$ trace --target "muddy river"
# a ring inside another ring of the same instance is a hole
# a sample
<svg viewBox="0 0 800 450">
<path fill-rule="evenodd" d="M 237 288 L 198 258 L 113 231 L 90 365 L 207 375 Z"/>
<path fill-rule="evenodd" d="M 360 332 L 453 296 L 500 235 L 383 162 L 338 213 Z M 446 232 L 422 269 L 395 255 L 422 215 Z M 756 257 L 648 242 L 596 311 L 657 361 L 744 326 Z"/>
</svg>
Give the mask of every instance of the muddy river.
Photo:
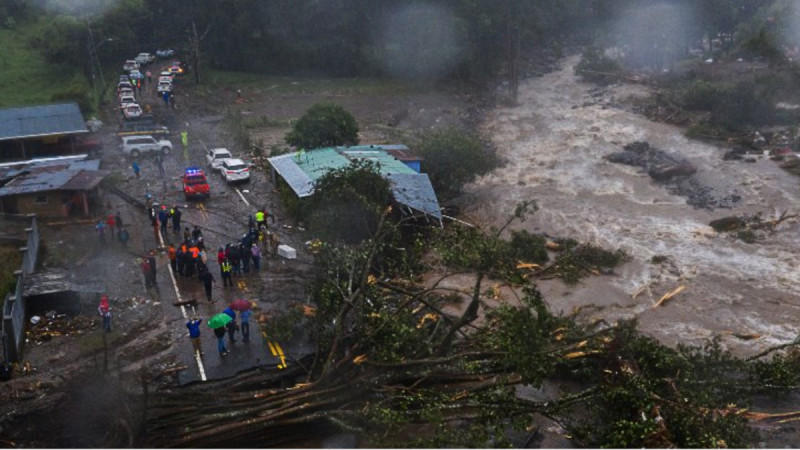
<svg viewBox="0 0 800 450">
<path fill-rule="evenodd" d="M 612 249 L 623 248 L 633 259 L 609 275 L 592 277 L 570 287 L 556 280 L 539 283 L 552 309 L 568 313 L 582 306 L 580 317 L 589 320 L 603 319 L 610 323 L 626 318 L 638 318 L 641 330 L 667 343 L 699 343 L 716 334 L 723 335 L 723 344 L 738 354 L 747 355 L 771 345 L 794 340 L 800 303 L 800 226 L 796 220 L 783 222 L 775 232 L 750 245 L 710 231 L 709 221 L 726 216 L 761 212 L 770 219 L 786 208 L 796 213 L 800 205 L 800 182 L 764 156 L 753 163 L 722 161 L 723 148 L 687 139 L 682 128 L 651 122 L 619 104 L 630 95 L 645 96 L 645 86 L 625 85 L 601 89 L 578 80 L 572 71 L 579 58 L 564 59 L 561 70 L 521 83 L 518 106 L 498 108 L 487 115 L 480 132 L 490 137 L 507 164 L 468 186 L 468 195 L 475 198 L 465 213 L 479 223 L 499 225 L 522 199 L 536 199 L 541 210 L 516 228 L 573 238 Z M 696 181 L 718 197 L 737 195 L 742 199 L 731 209 L 696 209 L 686 203 L 686 198 L 671 194 L 665 186 L 656 183 L 640 168 L 610 163 L 602 158 L 634 141 L 646 141 L 672 155 L 690 160 L 697 168 Z M 660 296 L 682 285 L 686 290 L 654 309 Z M 652 256 L 668 257 L 665 263 L 651 263 Z"/>
</svg>

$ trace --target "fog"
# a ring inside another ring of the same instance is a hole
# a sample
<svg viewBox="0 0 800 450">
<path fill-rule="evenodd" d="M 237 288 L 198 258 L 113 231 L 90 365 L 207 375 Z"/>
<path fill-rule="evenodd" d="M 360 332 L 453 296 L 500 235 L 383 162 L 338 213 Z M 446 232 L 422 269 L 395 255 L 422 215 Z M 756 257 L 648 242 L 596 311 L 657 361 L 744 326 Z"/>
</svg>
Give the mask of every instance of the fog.
<svg viewBox="0 0 800 450">
<path fill-rule="evenodd" d="M 458 21 L 452 13 L 445 8 L 428 4 L 415 4 L 400 7 L 387 13 L 377 32 L 377 58 L 381 67 L 394 77 L 405 79 L 424 80 L 435 79 L 446 73 L 462 61 L 464 54 L 462 43 L 466 40 L 458 25 Z"/>
<path fill-rule="evenodd" d="M 684 56 L 687 49 L 693 41 L 701 37 L 692 30 L 698 30 L 696 19 L 688 4 L 684 3 L 679 4 L 663 2 L 633 7 L 624 12 L 614 23 L 611 30 L 611 39 L 624 53 L 626 63 L 633 66 L 655 70 L 660 70 L 668 67 L 678 59 Z"/>
</svg>

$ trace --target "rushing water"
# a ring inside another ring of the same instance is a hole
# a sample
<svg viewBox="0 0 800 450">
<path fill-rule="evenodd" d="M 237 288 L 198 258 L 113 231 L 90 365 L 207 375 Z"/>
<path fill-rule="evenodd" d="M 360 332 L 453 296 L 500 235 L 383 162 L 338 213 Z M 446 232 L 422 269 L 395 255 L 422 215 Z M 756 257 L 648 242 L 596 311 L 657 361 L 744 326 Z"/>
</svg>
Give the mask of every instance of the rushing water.
<svg viewBox="0 0 800 450">
<path fill-rule="evenodd" d="M 682 128 L 656 123 L 616 105 L 617 100 L 632 94 L 645 95 L 645 87 L 628 85 L 612 87 L 599 93 L 595 86 L 578 81 L 572 72 L 578 58 L 565 59 L 561 70 L 521 83 L 518 106 L 498 108 L 487 115 L 480 129 L 490 138 L 507 164 L 468 186 L 468 193 L 476 198 L 466 212 L 476 223 L 500 225 L 521 200 L 536 199 L 541 210 L 516 228 L 576 239 L 613 249 L 622 248 L 634 258 L 611 275 L 591 277 L 572 287 L 555 280 L 539 284 L 552 308 L 568 313 L 580 306 L 585 320 L 603 319 L 610 323 L 623 318 L 638 317 L 641 330 L 671 345 L 680 342 L 696 344 L 716 334 L 723 335 L 723 343 L 738 354 L 751 354 L 768 346 L 793 340 L 800 301 L 800 247 L 797 221 L 787 221 L 755 244 L 747 244 L 723 235 L 712 235 L 708 222 L 729 215 L 762 213 L 768 218 L 787 208 L 793 213 L 800 209 L 800 182 L 765 157 L 752 164 L 721 160 L 725 149 L 685 138 Z M 622 146 L 638 139 L 678 157 L 687 159 L 697 167 L 696 180 L 720 196 L 735 195 L 742 196 L 735 209 L 700 210 L 686 204 L 686 198 L 670 194 L 665 186 L 655 183 L 639 168 L 606 162 L 602 156 L 622 150 Z M 684 284 L 687 289 L 658 308 L 651 307 L 662 295 Z M 655 264 L 649 260 L 656 255 L 669 257 L 667 263 Z"/>
</svg>

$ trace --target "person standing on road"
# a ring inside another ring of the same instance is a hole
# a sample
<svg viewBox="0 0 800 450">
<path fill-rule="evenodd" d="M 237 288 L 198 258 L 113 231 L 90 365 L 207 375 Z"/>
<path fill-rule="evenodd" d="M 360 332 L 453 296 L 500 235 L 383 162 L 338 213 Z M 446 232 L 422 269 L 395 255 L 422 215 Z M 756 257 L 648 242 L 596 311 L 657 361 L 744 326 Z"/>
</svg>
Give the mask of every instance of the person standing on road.
<svg viewBox="0 0 800 450">
<path fill-rule="evenodd" d="M 106 226 L 100 218 L 95 226 L 96 231 L 101 245 L 105 244 L 105 230 Z"/>
<path fill-rule="evenodd" d="M 176 109 L 177 107 L 175 103 L 175 97 L 173 93 L 171 92 L 169 92 L 169 104 L 171 107 Z"/>
<path fill-rule="evenodd" d="M 127 248 L 127 243 L 129 239 L 129 234 L 126 228 L 119 227 L 120 229 L 118 234 L 118 238 L 119 240 L 122 244 L 125 249 Z"/>
<path fill-rule="evenodd" d="M 158 213 L 158 217 L 160 225 L 160 229 L 162 236 L 165 236 L 167 232 L 168 212 L 165 205 L 162 205 Z"/>
<path fill-rule="evenodd" d="M 155 257 L 152 251 L 151 251 L 147 257 L 149 263 L 150 269 L 150 275 L 151 281 L 154 286 L 157 285 L 157 267 Z"/>
<path fill-rule="evenodd" d="M 172 227 L 173 233 L 178 234 L 180 233 L 182 213 L 176 204 L 173 208 Z"/>
<path fill-rule="evenodd" d="M 134 172 L 137 179 L 140 179 L 141 177 L 140 175 L 141 169 L 138 163 L 134 160 L 132 163 L 132 168 Z"/>
<path fill-rule="evenodd" d="M 203 320 L 196 317 L 194 317 L 188 321 L 187 321 L 186 325 L 189 331 L 189 336 L 193 346 L 193 350 L 194 354 L 198 355 L 203 356 L 201 345 L 200 336 L 200 328 L 199 326 Z"/>
<path fill-rule="evenodd" d="M 165 104 L 165 107 L 169 107 L 170 94 L 168 91 L 164 91 L 162 94 L 162 98 Z"/>
<path fill-rule="evenodd" d="M 188 133 L 185 129 L 184 131 L 182 131 L 180 135 L 181 137 L 181 142 L 184 150 L 186 150 L 188 147 Z"/>
<path fill-rule="evenodd" d="M 106 333 L 111 332 L 111 310 L 108 299 L 108 295 L 102 295 L 99 306 L 98 307 L 98 311 L 102 318 L 102 328 Z"/>
<path fill-rule="evenodd" d="M 250 261 L 252 254 L 251 250 L 244 244 L 240 244 L 239 249 L 239 253 L 242 263 L 242 269 L 244 273 L 250 273 Z"/>
<path fill-rule="evenodd" d="M 150 85 L 152 81 L 152 74 L 150 70 L 149 69 L 146 73 L 147 81 L 148 85 Z"/>
<path fill-rule="evenodd" d="M 145 284 L 146 288 L 152 287 L 151 273 L 149 260 L 145 257 L 142 257 L 140 267 L 145 279 Z"/>
<path fill-rule="evenodd" d="M 115 216 L 111 214 L 110 213 L 107 217 L 106 222 L 107 227 L 109 230 L 112 241 L 115 237 L 116 239 L 115 226 Z"/>
<path fill-rule="evenodd" d="M 234 319 L 227 323 L 226 328 L 230 342 L 232 343 L 236 342 L 235 335 L 237 328 L 236 320 Z"/>
<path fill-rule="evenodd" d="M 173 273 L 177 273 L 177 253 L 175 248 L 173 244 L 170 244 L 168 250 L 168 256 L 170 261 L 170 265 L 172 269 Z"/>
<path fill-rule="evenodd" d="M 119 211 L 117 211 L 115 216 L 114 217 L 115 223 L 118 229 L 118 230 L 122 231 L 121 230 L 124 225 Z"/>
<path fill-rule="evenodd" d="M 206 297 L 209 302 L 213 302 L 212 297 L 212 283 L 217 283 L 210 271 L 206 270 L 199 276 L 204 286 Z"/>
<path fill-rule="evenodd" d="M 258 209 L 255 216 L 255 219 L 259 229 L 263 226 L 266 227 L 266 219 L 264 211 L 262 209 Z"/>
<path fill-rule="evenodd" d="M 257 243 L 253 243 L 250 250 L 253 262 L 253 266 L 255 271 L 260 271 L 260 267 L 261 253 L 260 249 Z"/>
<path fill-rule="evenodd" d="M 220 267 L 221 271 L 221 275 L 223 280 L 223 286 L 226 287 L 230 284 L 231 288 L 233 284 L 231 278 L 232 267 L 230 261 L 226 258 Z"/>
<path fill-rule="evenodd" d="M 223 327 L 215 328 L 213 330 L 216 337 L 217 337 L 218 349 L 220 356 L 225 356 L 230 352 L 226 348 L 224 338 L 226 333 L 226 329 L 223 325 Z"/>
<path fill-rule="evenodd" d="M 240 312 L 239 316 L 240 318 L 242 338 L 243 342 L 249 342 L 249 324 L 251 313 L 250 309 Z"/>
</svg>

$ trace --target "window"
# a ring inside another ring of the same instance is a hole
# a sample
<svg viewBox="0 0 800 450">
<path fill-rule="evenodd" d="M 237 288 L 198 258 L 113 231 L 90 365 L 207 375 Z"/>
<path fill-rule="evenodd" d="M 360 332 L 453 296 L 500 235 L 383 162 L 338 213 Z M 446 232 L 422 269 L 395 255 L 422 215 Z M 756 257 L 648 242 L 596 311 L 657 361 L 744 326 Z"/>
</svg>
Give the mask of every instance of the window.
<svg viewBox="0 0 800 450">
<path fill-rule="evenodd" d="M 45 195 L 38 195 L 35 200 L 35 203 L 40 204 L 48 203 L 47 202 L 47 196 Z"/>
</svg>

